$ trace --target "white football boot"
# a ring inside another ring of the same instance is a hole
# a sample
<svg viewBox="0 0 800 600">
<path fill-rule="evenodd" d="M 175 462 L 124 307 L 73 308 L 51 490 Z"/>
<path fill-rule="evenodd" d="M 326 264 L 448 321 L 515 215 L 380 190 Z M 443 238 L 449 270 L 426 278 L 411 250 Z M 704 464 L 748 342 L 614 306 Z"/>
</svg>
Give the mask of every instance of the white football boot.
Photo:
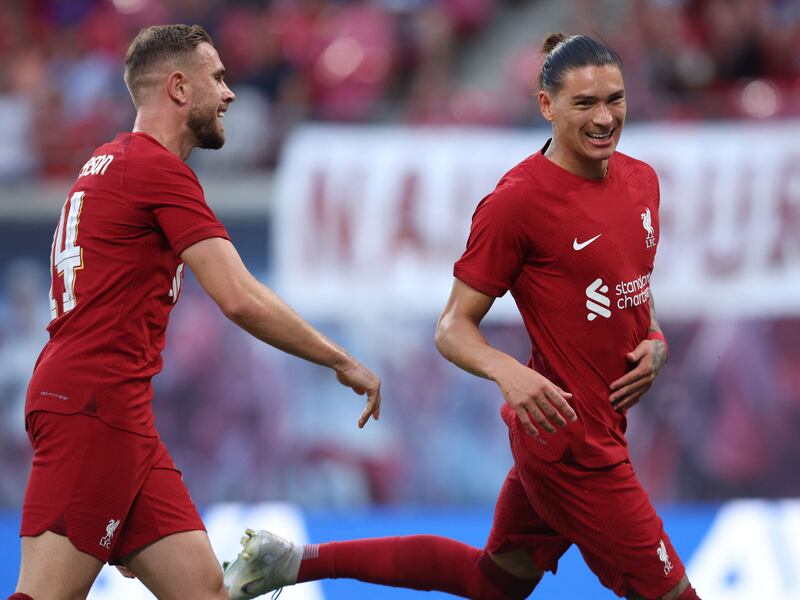
<svg viewBox="0 0 800 600">
<path fill-rule="evenodd" d="M 256 532 L 248 528 L 241 541 L 243 548 L 234 561 L 224 565 L 224 584 L 230 595 L 231 600 L 248 600 L 274 590 L 278 590 L 284 586 L 296 583 L 304 548 L 266 530 Z"/>
</svg>

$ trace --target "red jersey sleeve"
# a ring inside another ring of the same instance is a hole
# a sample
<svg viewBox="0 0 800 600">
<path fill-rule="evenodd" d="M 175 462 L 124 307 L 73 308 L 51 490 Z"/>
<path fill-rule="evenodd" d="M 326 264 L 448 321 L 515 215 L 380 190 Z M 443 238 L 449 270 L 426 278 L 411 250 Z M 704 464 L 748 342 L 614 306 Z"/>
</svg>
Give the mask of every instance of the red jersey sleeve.
<svg viewBox="0 0 800 600">
<path fill-rule="evenodd" d="M 503 296 L 513 285 L 523 268 L 528 252 L 528 239 L 519 218 L 518 197 L 511 186 L 504 186 L 502 181 L 497 189 L 479 203 L 473 216 L 471 228 L 465 252 L 455 265 L 454 276 L 481 293 L 495 297 Z"/>
<path fill-rule="evenodd" d="M 203 190 L 192 170 L 179 159 L 171 160 L 167 157 L 156 163 L 149 163 L 146 173 L 128 173 L 133 182 L 132 188 L 138 190 L 134 199 L 140 207 L 152 213 L 156 224 L 163 232 L 176 255 L 180 255 L 185 249 L 204 239 L 215 237 L 230 239 L 226 230 L 205 201 Z"/>
</svg>

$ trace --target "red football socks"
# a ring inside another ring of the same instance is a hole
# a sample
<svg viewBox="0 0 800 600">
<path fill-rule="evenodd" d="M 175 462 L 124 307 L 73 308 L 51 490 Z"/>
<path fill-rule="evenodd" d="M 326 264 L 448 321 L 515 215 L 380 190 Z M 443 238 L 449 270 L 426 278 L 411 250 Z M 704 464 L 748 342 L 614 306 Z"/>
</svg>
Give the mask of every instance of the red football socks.
<svg viewBox="0 0 800 600">
<path fill-rule="evenodd" d="M 701 600 L 694 588 L 690 584 L 676 600 Z"/>
<path fill-rule="evenodd" d="M 371 583 L 422 590 L 438 590 L 462 597 L 486 600 L 521 599 L 530 595 L 538 580 L 517 578 L 501 568 L 483 551 L 447 538 L 425 535 L 347 541 L 305 546 L 297 582 L 331 578 L 352 578 Z"/>
</svg>

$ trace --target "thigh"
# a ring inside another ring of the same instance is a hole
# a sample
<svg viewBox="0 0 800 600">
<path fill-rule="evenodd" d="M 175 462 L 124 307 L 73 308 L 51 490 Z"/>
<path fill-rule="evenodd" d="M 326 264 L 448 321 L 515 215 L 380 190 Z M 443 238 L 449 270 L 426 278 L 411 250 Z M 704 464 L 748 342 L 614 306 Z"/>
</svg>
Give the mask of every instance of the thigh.
<svg viewBox="0 0 800 600">
<path fill-rule="evenodd" d="M 516 465 L 509 471 L 497 500 L 492 528 L 485 550 L 490 553 L 500 565 L 518 576 L 531 576 L 547 570 L 555 572 L 559 558 L 564 554 L 571 544 L 569 540 L 550 526 L 530 503 Z M 523 552 L 527 557 L 528 565 L 534 567 L 533 571 L 529 570 L 526 575 L 513 567 L 524 568 Z"/>
<path fill-rule="evenodd" d="M 37 537 L 21 537 L 21 556 L 19 580 L 16 590 L 38 600 L 73 600 L 82 599 L 86 597 L 103 564 L 100 560 L 77 549 L 66 537 L 47 531 Z"/>
<path fill-rule="evenodd" d="M 108 561 L 119 538 L 118 528 L 123 527 L 132 502 L 149 471 L 158 442 L 157 438 L 149 438 L 112 428 L 96 417 L 79 414 L 71 415 L 37 412 L 29 415 L 28 426 L 34 449 L 33 464 L 26 491 L 22 514 L 21 536 L 36 537 L 47 531 L 66 537 L 76 549 L 103 562 Z"/>
<path fill-rule="evenodd" d="M 589 494 L 594 503 L 593 520 L 597 534 L 576 541 L 588 565 L 605 585 L 620 595 L 630 595 L 648 598 L 660 598 L 678 586 L 685 575 L 685 568 L 673 547 L 660 519 L 641 485 L 636 477 L 630 462 L 625 462 L 600 475 L 592 485 Z"/>
<path fill-rule="evenodd" d="M 224 588 L 221 567 L 214 554 L 205 531 L 188 531 L 164 537 L 127 557 L 122 561 L 159 600 L 184 600 L 188 598 L 195 600 L 227 600 L 228 596 Z"/>
<path fill-rule="evenodd" d="M 636 594 L 649 598 L 659 598 L 675 587 L 683 578 L 685 570 L 674 550 L 659 518 L 628 461 L 607 468 L 591 469 L 569 462 L 546 463 L 528 456 L 520 468 L 523 482 L 530 502 L 549 525 L 578 546 L 586 562 L 603 584 L 620 596 Z"/>
<path fill-rule="evenodd" d="M 168 536 L 181 532 L 200 530 L 205 530 L 202 520 L 177 469 L 165 447 L 160 443 L 153 465 L 143 483 L 129 511 L 126 522 L 120 533 L 120 539 L 109 560 L 111 564 L 125 563 L 126 557 Z"/>
</svg>

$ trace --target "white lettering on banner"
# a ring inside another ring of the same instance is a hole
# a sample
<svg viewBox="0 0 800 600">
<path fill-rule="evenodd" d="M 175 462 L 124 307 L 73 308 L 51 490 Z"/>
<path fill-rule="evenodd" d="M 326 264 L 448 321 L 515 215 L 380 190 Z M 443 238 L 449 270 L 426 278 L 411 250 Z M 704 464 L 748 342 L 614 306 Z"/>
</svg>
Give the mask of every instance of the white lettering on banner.
<svg viewBox="0 0 800 600">
<path fill-rule="evenodd" d="M 444 305 L 452 282 L 452 266 L 464 249 L 474 208 L 509 168 L 541 147 L 549 131 L 515 132 L 475 129 L 419 129 L 380 127 L 306 126 L 290 139 L 278 168 L 275 191 L 276 287 L 303 313 L 315 318 L 393 312 L 434 318 Z M 661 316 L 668 318 L 800 314 L 800 159 L 796 136 L 800 122 L 690 126 L 666 125 L 627 126 L 620 150 L 652 164 L 661 179 L 660 241 L 653 282 Z M 489 314 L 490 318 L 519 318 L 513 302 L 503 300 Z M 650 293 L 644 288 L 623 292 L 627 308 L 647 301 Z M 648 236 L 646 213 L 641 222 L 643 236 Z"/>
<path fill-rule="evenodd" d="M 800 503 L 796 501 L 771 502 L 756 500 L 733 501 L 723 506 L 709 531 L 687 565 L 689 579 L 702 597 L 718 600 L 751 600 L 755 598 L 768 598 L 772 600 L 792 600 L 800 598 L 800 546 L 797 539 L 800 534 Z"/>
</svg>

